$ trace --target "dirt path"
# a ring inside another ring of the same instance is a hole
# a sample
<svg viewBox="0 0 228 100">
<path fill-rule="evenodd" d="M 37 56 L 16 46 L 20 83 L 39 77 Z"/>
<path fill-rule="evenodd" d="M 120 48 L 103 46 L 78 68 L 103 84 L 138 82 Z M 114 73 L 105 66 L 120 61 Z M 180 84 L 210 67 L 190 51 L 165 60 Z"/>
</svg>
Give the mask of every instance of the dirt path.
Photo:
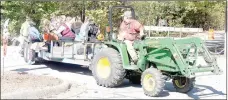
<svg viewBox="0 0 228 100">
<path fill-rule="evenodd" d="M 48 87 L 52 87 L 61 84 L 62 82 L 61 80 L 56 78 L 45 76 L 39 76 L 31 74 L 8 71 L 4 73 L 4 76 L 1 76 L 1 92 L 2 94 L 15 92 L 24 91 L 33 91 L 37 89 L 42 89 Z"/>
</svg>

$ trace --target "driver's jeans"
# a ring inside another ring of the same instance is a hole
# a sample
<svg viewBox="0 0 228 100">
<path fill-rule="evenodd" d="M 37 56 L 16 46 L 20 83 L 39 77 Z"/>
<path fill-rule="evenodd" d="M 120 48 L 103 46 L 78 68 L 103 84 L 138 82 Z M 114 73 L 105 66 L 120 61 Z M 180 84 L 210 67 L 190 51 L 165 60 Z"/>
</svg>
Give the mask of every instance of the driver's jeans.
<svg viewBox="0 0 228 100">
<path fill-rule="evenodd" d="M 134 50 L 133 43 L 135 41 L 124 40 L 125 43 L 127 47 L 128 52 L 134 62 L 136 62 L 138 60 L 138 56 L 135 49 Z"/>
</svg>

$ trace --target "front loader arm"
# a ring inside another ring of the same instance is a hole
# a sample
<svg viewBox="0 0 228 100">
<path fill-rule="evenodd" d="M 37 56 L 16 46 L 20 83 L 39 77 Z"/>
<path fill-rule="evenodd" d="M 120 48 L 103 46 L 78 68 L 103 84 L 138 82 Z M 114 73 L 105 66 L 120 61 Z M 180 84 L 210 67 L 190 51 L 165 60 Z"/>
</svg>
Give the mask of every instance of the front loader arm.
<svg viewBox="0 0 228 100">
<path fill-rule="evenodd" d="M 156 64 L 158 69 L 163 71 L 170 72 L 176 72 L 180 74 L 178 75 L 183 75 L 189 78 L 198 76 L 196 74 L 196 73 L 205 72 L 212 72 L 213 74 L 217 74 L 221 73 L 221 71 L 217 65 L 217 64 L 216 60 L 212 58 L 204 44 L 202 40 L 198 38 L 191 38 L 181 39 L 175 40 L 171 38 L 165 38 L 161 39 L 148 39 L 137 43 L 139 44 L 134 47 L 142 52 L 142 48 L 147 50 L 146 55 L 144 51 L 144 60 L 146 57 L 147 61 L 148 61 Z M 209 63 L 208 66 L 196 66 L 197 59 L 199 58 L 199 54 L 203 54 L 204 57 L 207 61 Z M 140 51 L 141 55 L 143 54 Z"/>
</svg>

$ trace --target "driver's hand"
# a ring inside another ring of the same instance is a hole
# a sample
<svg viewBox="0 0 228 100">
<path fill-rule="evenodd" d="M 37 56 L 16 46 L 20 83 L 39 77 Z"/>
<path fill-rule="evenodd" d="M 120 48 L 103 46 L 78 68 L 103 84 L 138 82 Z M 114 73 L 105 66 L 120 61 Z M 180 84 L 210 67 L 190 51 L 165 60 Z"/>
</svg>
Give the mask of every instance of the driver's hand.
<svg viewBox="0 0 228 100">
<path fill-rule="evenodd" d="M 146 37 L 145 33 L 144 35 L 141 35 L 140 38 L 142 40 L 144 40 Z"/>
</svg>

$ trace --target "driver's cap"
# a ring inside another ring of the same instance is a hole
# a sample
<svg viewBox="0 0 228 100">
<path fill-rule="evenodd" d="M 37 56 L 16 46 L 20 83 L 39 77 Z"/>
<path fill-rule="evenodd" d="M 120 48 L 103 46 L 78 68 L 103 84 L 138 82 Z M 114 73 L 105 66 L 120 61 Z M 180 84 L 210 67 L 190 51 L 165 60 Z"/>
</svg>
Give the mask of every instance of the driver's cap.
<svg viewBox="0 0 228 100">
<path fill-rule="evenodd" d="M 121 15 L 121 16 L 129 18 L 130 17 L 132 17 L 132 15 L 131 11 L 125 11 L 123 15 Z"/>
</svg>

